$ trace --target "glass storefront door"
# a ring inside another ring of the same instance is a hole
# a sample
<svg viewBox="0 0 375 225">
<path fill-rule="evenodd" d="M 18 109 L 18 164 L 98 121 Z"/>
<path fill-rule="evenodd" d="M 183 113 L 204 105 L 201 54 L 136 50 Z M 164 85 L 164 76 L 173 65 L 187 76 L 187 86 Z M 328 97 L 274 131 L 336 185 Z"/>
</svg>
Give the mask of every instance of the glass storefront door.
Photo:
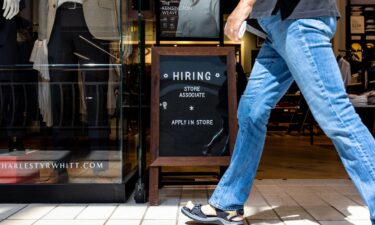
<svg viewBox="0 0 375 225">
<path fill-rule="evenodd" d="M 123 51 L 122 44 L 122 1 L 112 0 L 50 0 L 28 1 L 20 0 L 21 13 L 9 19 L 2 17 L 4 10 L 0 16 L 0 185 L 33 184 L 122 184 L 125 176 L 122 144 L 123 122 L 121 105 Z"/>
</svg>

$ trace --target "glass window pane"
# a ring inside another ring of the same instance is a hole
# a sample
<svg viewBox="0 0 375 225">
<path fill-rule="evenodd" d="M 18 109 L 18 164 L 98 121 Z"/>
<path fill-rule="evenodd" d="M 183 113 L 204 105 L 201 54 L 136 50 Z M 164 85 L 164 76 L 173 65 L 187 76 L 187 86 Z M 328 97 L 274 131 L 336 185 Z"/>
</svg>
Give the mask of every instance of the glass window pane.
<svg viewBox="0 0 375 225">
<path fill-rule="evenodd" d="M 58 0 L 56 5 L 47 0 L 31 1 L 20 0 L 21 13 L 14 15 L 9 15 L 10 21 L 0 15 L 0 184 L 86 183 L 122 183 L 123 174 L 122 147 L 122 113 L 118 103 L 122 101 L 121 88 L 122 72 L 121 23 L 121 1 L 113 0 Z"/>
</svg>

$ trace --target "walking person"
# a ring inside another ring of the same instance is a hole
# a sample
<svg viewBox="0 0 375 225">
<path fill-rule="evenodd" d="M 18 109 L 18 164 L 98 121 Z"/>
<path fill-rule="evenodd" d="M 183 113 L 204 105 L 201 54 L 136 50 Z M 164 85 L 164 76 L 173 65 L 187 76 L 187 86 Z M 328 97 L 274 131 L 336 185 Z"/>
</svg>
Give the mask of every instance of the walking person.
<svg viewBox="0 0 375 225">
<path fill-rule="evenodd" d="M 228 19 L 224 33 L 232 40 L 239 41 L 238 33 L 241 23 L 249 17 L 256 19 L 260 26 L 267 35 L 267 39 L 263 45 L 257 58 L 246 89 L 241 98 L 238 110 L 238 117 L 239 129 L 231 164 L 219 183 L 207 205 L 195 205 L 190 201 L 181 211 L 193 220 L 205 223 L 238 225 L 243 224 L 243 208 L 250 192 L 261 156 L 265 140 L 267 123 L 272 109 L 286 92 L 292 83 L 296 81 L 316 120 L 329 138 L 331 138 L 348 173 L 369 208 L 372 224 L 375 225 L 375 141 L 369 130 L 365 127 L 348 99 L 332 47 L 330 42 L 334 35 L 339 14 L 335 0 L 269 0 L 265 1 L 247 0 L 241 0 Z"/>
</svg>

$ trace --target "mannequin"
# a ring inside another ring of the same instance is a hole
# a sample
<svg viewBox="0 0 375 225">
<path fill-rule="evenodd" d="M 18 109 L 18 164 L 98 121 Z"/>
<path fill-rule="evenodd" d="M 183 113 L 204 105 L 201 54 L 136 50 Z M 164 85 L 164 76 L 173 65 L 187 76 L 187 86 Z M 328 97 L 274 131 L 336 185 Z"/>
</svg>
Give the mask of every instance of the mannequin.
<svg viewBox="0 0 375 225">
<path fill-rule="evenodd" d="M 3 17 L 7 19 L 7 20 L 11 20 L 14 16 L 18 14 L 19 10 L 19 0 L 3 0 L 3 5 L 2 10 L 4 11 L 3 13 Z"/>
<path fill-rule="evenodd" d="M 49 70 L 53 127 L 53 141 L 55 150 L 82 150 L 82 146 L 78 147 L 74 142 L 75 137 L 81 136 L 82 128 L 80 113 L 80 103 L 78 85 L 79 72 L 82 74 L 83 94 L 86 107 L 86 121 L 88 141 L 88 150 L 109 150 L 109 123 L 107 109 L 107 91 L 109 71 L 105 66 L 100 68 L 94 67 L 90 69 L 84 68 L 84 64 L 99 64 L 104 65 L 109 63 L 109 57 L 107 53 L 109 48 L 109 40 L 118 40 L 116 4 L 116 0 L 91 0 L 87 1 L 77 0 L 39 0 L 39 39 L 46 42 L 48 53 L 48 64 L 62 65 Z M 67 65 L 79 65 L 73 70 L 65 70 L 60 67 Z M 62 160 L 63 162 L 69 161 L 70 156 Z"/>
<path fill-rule="evenodd" d="M 17 42 L 16 23 L 14 17 L 19 13 L 19 0 L 0 0 L 1 10 L 2 12 L 0 16 L 0 66 L 5 69 L 0 71 L 0 128 L 10 141 L 8 147 L 10 151 L 17 150 L 24 150 L 21 138 L 21 133 L 14 128 L 23 119 L 18 117 L 23 114 L 16 111 L 20 111 L 17 107 L 15 100 L 18 96 L 18 93 L 13 88 L 12 84 L 16 78 L 15 79 L 16 73 L 12 68 L 16 62 L 17 56 L 16 57 Z"/>
</svg>

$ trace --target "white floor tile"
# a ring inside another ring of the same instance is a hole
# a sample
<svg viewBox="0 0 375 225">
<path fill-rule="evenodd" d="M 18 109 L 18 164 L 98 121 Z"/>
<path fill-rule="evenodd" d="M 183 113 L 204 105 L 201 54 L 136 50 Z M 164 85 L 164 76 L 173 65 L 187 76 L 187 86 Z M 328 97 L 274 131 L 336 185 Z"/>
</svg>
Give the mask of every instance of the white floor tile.
<svg viewBox="0 0 375 225">
<path fill-rule="evenodd" d="M 113 220 L 141 220 L 146 212 L 147 206 L 142 205 L 140 206 L 135 205 L 131 206 L 125 205 L 120 205 L 114 212 L 111 217 L 110 219 Z"/>
<path fill-rule="evenodd" d="M 346 216 L 346 219 L 353 220 L 365 220 L 369 218 L 370 218 L 370 214 L 368 208 L 363 206 L 355 206 L 347 205 L 343 205 L 341 206 L 336 206 L 335 208 L 337 209 Z"/>
<path fill-rule="evenodd" d="M 316 185 L 321 185 L 323 184 L 323 180 L 315 179 L 287 179 L 284 184 L 289 185 L 307 186 Z"/>
<path fill-rule="evenodd" d="M 151 206 L 146 210 L 145 220 L 176 220 L 177 218 L 178 208 L 180 207 L 176 206 Z"/>
<path fill-rule="evenodd" d="M 352 185 L 338 185 L 334 186 L 334 189 L 338 192 L 344 195 L 351 194 L 358 194 L 358 192 L 354 185 L 350 184 Z"/>
<path fill-rule="evenodd" d="M 364 206 L 366 205 L 364 201 L 360 195 L 358 194 L 346 194 L 348 195 L 344 195 L 356 203 L 360 205 Z"/>
<path fill-rule="evenodd" d="M 344 215 L 343 215 L 335 209 L 330 206 L 304 206 L 305 210 L 313 216 L 316 220 L 327 221 L 345 220 L 345 219 Z"/>
<path fill-rule="evenodd" d="M 354 224 L 347 221 L 320 221 L 318 222 L 322 225 L 352 225 Z"/>
<path fill-rule="evenodd" d="M 296 201 L 289 196 L 288 194 L 282 193 L 280 194 L 265 194 L 264 196 L 269 205 L 273 207 L 286 206 L 296 206 L 298 205 Z"/>
<path fill-rule="evenodd" d="M 372 225 L 371 221 L 369 220 L 349 220 L 350 223 L 354 225 Z"/>
<path fill-rule="evenodd" d="M 191 220 L 181 212 L 181 210 L 183 206 L 180 206 L 178 210 L 178 218 L 176 219 L 181 220 Z"/>
<path fill-rule="evenodd" d="M 33 224 L 34 225 L 104 225 L 105 221 L 106 220 L 40 220 Z"/>
<path fill-rule="evenodd" d="M 249 220 L 249 224 L 254 225 L 284 225 L 284 223 L 278 220 Z"/>
<path fill-rule="evenodd" d="M 319 221 L 321 225 L 371 225 L 371 223 L 368 219 L 368 221 L 364 220 L 353 220 L 349 221 Z"/>
<path fill-rule="evenodd" d="M 26 207 L 26 204 L 1 204 L 0 207 L 0 220 L 6 219 L 8 217 L 12 215 L 20 210 L 25 207 Z"/>
<path fill-rule="evenodd" d="M 319 194 L 319 197 L 323 199 L 331 205 L 335 206 L 338 205 L 350 205 L 354 206 L 358 205 L 358 204 L 354 202 L 354 201 L 339 193 L 333 193 L 329 194 Z"/>
<path fill-rule="evenodd" d="M 207 203 L 208 195 L 207 191 L 206 189 L 194 190 L 188 189 L 184 189 L 181 195 L 181 204 L 186 204 L 187 201 L 192 201 L 197 204 L 203 204 Z"/>
<path fill-rule="evenodd" d="M 106 222 L 105 225 L 139 225 L 141 224 L 141 220 L 110 220 Z"/>
<path fill-rule="evenodd" d="M 304 195 L 309 194 L 307 195 L 313 194 L 313 191 L 309 189 L 306 189 L 304 186 L 300 185 L 284 185 L 283 187 L 286 193 L 290 194 L 291 195 Z"/>
<path fill-rule="evenodd" d="M 284 221 L 290 221 L 288 220 L 295 221 L 299 221 L 310 220 L 315 221 L 302 207 L 298 206 L 282 206 L 280 207 L 275 207 L 274 209 L 279 217 Z"/>
<path fill-rule="evenodd" d="M 245 203 L 245 205 L 254 206 L 267 206 L 268 204 L 267 202 L 260 193 L 255 192 L 251 194 Z"/>
<path fill-rule="evenodd" d="M 31 204 L 29 205 L 7 219 L 19 219 L 21 220 L 26 219 L 31 220 L 35 219 L 36 220 L 41 218 L 47 214 L 56 207 L 56 205 L 42 204 Z"/>
<path fill-rule="evenodd" d="M 342 185 L 353 185 L 352 181 L 349 179 L 325 179 L 321 181 L 325 183 L 323 184 L 335 186 Z"/>
<path fill-rule="evenodd" d="M 1 225 L 31 225 L 36 221 L 34 220 L 3 220 L 5 221 L 1 221 L 0 224 Z"/>
<path fill-rule="evenodd" d="M 81 212 L 77 217 L 77 219 L 82 220 L 89 219 L 102 220 L 100 219 L 105 220 L 109 218 L 117 207 L 117 205 L 111 204 L 98 204 L 96 205 L 90 205 Z"/>
<path fill-rule="evenodd" d="M 245 219 L 254 225 L 370 225 L 368 210 L 351 181 L 343 179 L 311 180 L 277 180 L 257 180 L 245 205 Z M 120 205 L 114 204 L 91 204 L 87 206 L 83 204 L 63 204 L 58 206 L 49 204 L 32 204 L 28 205 L 16 204 L 0 204 L 0 221 L 0 225 L 78 225 L 182 225 L 201 225 L 192 221 L 180 212 L 180 208 L 189 200 L 205 205 L 215 186 L 197 186 L 171 187 L 160 189 L 160 205 L 150 207 L 146 204 L 136 204 L 132 199 L 128 202 Z"/>
<path fill-rule="evenodd" d="M 141 225 L 176 225 L 176 221 L 174 220 L 144 220 Z"/>
<path fill-rule="evenodd" d="M 308 190 L 316 194 L 336 194 L 337 192 L 333 187 L 329 185 L 324 185 L 326 186 L 305 186 L 305 188 L 310 189 Z"/>
<path fill-rule="evenodd" d="M 262 219 L 273 220 L 278 219 L 278 217 L 271 207 L 267 206 L 245 206 L 244 212 L 247 219 L 254 220 L 264 220 Z"/>
<path fill-rule="evenodd" d="M 165 198 L 159 198 L 160 200 L 159 205 L 162 206 L 178 206 L 180 202 L 180 198 L 178 197 L 171 197 L 167 198 L 163 197 Z"/>
<path fill-rule="evenodd" d="M 323 199 L 347 217 L 347 219 L 356 220 L 365 220 L 369 218 L 370 217 L 368 209 L 358 204 L 354 201 L 349 198 L 348 197 L 338 193 L 333 193 L 329 194 L 320 194 L 320 197 Z"/>
<path fill-rule="evenodd" d="M 315 221 L 311 220 L 287 220 L 289 221 L 285 221 L 283 222 L 287 225 L 319 225 L 319 223 Z"/>
<path fill-rule="evenodd" d="M 293 199 L 299 204 L 302 206 L 328 206 L 328 204 L 321 199 L 320 200 L 319 196 L 311 193 L 299 193 L 297 194 L 290 194 Z"/>
<path fill-rule="evenodd" d="M 59 205 L 51 211 L 45 216 L 41 219 L 45 219 L 58 220 L 60 219 L 65 220 L 71 220 L 75 219 L 78 214 L 84 210 L 87 206 L 88 205 Z"/>
<path fill-rule="evenodd" d="M 260 190 L 258 191 L 265 195 L 272 194 L 281 194 L 285 193 L 285 190 L 284 189 L 277 185 L 257 185 L 257 189 Z"/>
</svg>

